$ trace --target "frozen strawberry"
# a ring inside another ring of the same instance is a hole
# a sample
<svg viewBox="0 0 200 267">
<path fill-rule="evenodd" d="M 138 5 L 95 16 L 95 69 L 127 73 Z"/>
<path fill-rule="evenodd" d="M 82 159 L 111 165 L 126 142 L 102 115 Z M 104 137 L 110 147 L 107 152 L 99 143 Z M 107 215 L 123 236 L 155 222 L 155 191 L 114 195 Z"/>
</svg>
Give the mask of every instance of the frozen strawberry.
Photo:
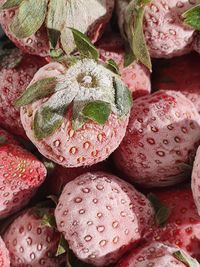
<svg viewBox="0 0 200 267">
<path fill-rule="evenodd" d="M 117 0 L 117 9 L 119 25 L 122 33 L 127 40 L 128 40 L 133 52 L 137 59 L 150 68 L 151 68 L 149 53 L 152 58 L 169 58 L 182 55 L 192 51 L 192 45 L 195 29 L 188 25 L 185 12 L 192 8 L 199 3 L 199 0 L 190 1 L 186 0 L 171 0 L 135 1 Z M 143 23 L 143 27 L 139 26 Z"/>
<path fill-rule="evenodd" d="M 193 103 L 179 92 L 167 91 L 159 91 L 149 96 L 142 97 L 134 101 L 129 123 L 125 137 L 119 147 L 114 154 L 114 158 L 117 169 L 118 168 L 129 177 L 131 182 L 137 183 L 147 187 L 169 186 L 183 181 L 187 176 L 184 171 L 190 171 L 191 167 L 187 165 L 192 161 L 198 147 L 200 136 L 200 117 Z"/>
<path fill-rule="evenodd" d="M 26 88 L 32 79 L 37 70 L 45 64 L 45 60 L 38 57 L 24 54 L 17 48 L 9 49 L 4 48 L 0 52 L 0 125 L 5 128 L 17 135 L 26 136 L 20 120 L 20 109 L 14 106 L 16 98 L 20 96 Z"/>
<path fill-rule="evenodd" d="M 120 79 L 120 77 L 96 61 L 92 59 L 85 58 L 81 60 L 74 58 L 75 62 L 67 67 L 59 63 L 54 62 L 47 65 L 40 69 L 35 75 L 30 85 L 22 96 L 16 102 L 18 106 L 24 106 L 21 110 L 21 121 L 28 137 L 45 157 L 65 167 L 77 167 L 91 165 L 104 160 L 118 147 L 126 132 L 132 100 L 129 90 Z"/>
<path fill-rule="evenodd" d="M 157 192 L 155 192 L 156 197 L 158 198 L 160 202 L 170 209 L 170 214 L 164 225 L 158 226 L 160 225 L 155 224 L 153 228 L 149 228 L 149 233 L 146 234 L 150 240 L 162 242 L 167 242 L 180 248 L 188 252 L 192 256 L 200 260 L 200 253 L 199 249 L 200 245 L 200 218 L 197 211 L 193 198 L 192 193 L 190 188 L 182 188 L 178 189 L 174 189 Z"/>
<path fill-rule="evenodd" d="M 148 200 L 132 186 L 117 177 L 105 172 L 95 172 L 93 173 L 87 173 L 80 176 L 66 185 L 61 195 L 57 206 L 55 212 L 56 221 L 58 229 L 64 236 L 70 247 L 78 258 L 83 261 L 98 266 L 104 266 L 117 261 L 131 245 L 135 245 L 142 237 L 147 227 L 151 226 L 153 215 L 153 210 Z"/>
<path fill-rule="evenodd" d="M 163 243 L 157 242 L 152 242 L 154 243 L 149 243 L 144 245 L 136 250 L 133 250 L 128 256 L 124 257 L 121 261 L 117 266 L 118 267 L 171 267 L 178 266 L 182 267 L 191 266 L 197 267 L 200 266 L 200 265 L 196 260 L 192 258 L 184 251 L 179 249 L 179 248 L 168 245 Z"/>
<path fill-rule="evenodd" d="M 9 38 L 22 50 L 27 53 L 43 56 L 49 55 L 50 50 L 60 48 L 64 50 L 67 54 L 73 51 L 75 47 L 69 27 L 73 27 L 82 32 L 87 33 L 94 43 L 100 38 L 106 25 L 111 17 L 114 5 L 114 0 L 75 0 L 71 1 L 60 0 L 58 5 L 56 0 L 52 0 L 48 1 L 44 0 L 24 1 L 18 1 L 0 0 L 0 5 L 4 4 L 1 9 L 0 18 L 0 22 L 3 29 Z"/>
<path fill-rule="evenodd" d="M 0 238 L 0 267 L 10 267 L 10 260 L 9 253 L 6 247 L 4 242 L 3 241 L 1 237 Z"/>
<path fill-rule="evenodd" d="M 7 217 L 23 207 L 27 204 L 38 188 L 44 180 L 46 175 L 46 170 L 42 163 L 34 156 L 29 152 L 23 149 L 19 146 L 10 144 L 0 145 L 0 219 Z"/>
<path fill-rule="evenodd" d="M 192 173 L 192 184 L 191 182 L 193 196 L 194 200 L 195 203 L 198 211 L 199 216 L 200 214 L 200 146 L 197 151 L 197 152 L 194 163 Z"/>
<path fill-rule="evenodd" d="M 200 113 L 200 78 L 199 74 L 200 64 L 200 57 L 196 53 L 192 53 L 181 57 L 177 57 L 169 60 L 160 60 L 155 62 L 155 66 L 153 74 L 152 88 L 159 89 L 179 91 L 182 93 L 189 99 L 193 102 L 199 113 Z"/>
<path fill-rule="evenodd" d="M 122 39 L 119 34 L 110 32 L 108 32 L 108 33 L 104 35 L 102 39 L 97 43 L 97 47 L 99 50 L 100 54 L 100 58 L 105 62 L 111 59 L 115 61 L 119 67 L 119 72 L 120 70 L 121 77 L 124 82 L 129 88 L 130 91 L 132 92 L 133 98 L 136 98 L 150 93 L 151 89 L 150 75 L 150 71 L 144 66 L 135 62 L 131 64 L 128 66 L 124 66 L 125 64 L 124 60 L 125 54 L 125 50 L 124 43 Z"/>
<path fill-rule="evenodd" d="M 6 245 L 8 249 L 10 254 L 11 266 L 16 267 L 28 266 L 31 267 L 38 267 L 42 266 L 47 267 L 60 267 L 60 258 L 56 257 L 57 250 L 59 245 L 60 235 L 58 231 L 44 224 L 44 222 L 42 218 L 34 208 L 31 208 L 21 213 L 9 226 L 6 230 L 3 238 Z M 43 209 L 39 212 L 51 216 L 53 213 L 53 209 Z"/>
</svg>

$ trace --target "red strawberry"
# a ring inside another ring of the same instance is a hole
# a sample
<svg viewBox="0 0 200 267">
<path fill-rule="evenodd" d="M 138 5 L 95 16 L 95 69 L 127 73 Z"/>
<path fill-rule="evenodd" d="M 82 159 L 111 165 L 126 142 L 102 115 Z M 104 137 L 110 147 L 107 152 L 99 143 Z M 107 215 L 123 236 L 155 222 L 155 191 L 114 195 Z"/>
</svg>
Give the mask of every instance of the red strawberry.
<svg viewBox="0 0 200 267">
<path fill-rule="evenodd" d="M 20 113 L 19 108 L 16 108 L 14 104 L 15 100 L 21 95 L 30 82 L 34 75 L 37 70 L 45 64 L 45 60 L 35 56 L 26 55 L 22 54 L 19 50 L 15 48 L 16 49 L 4 49 L 1 51 L 0 74 L 0 125 L 7 129 L 15 134 L 25 136 L 25 132 L 24 131 L 20 119 Z"/>
<path fill-rule="evenodd" d="M 190 162 L 192 157 L 196 152 L 200 138 L 200 117 L 193 103 L 179 92 L 169 91 L 159 91 L 151 95 L 143 97 L 135 100 L 131 113 L 126 135 L 121 144 L 114 154 L 114 159 L 117 167 L 127 175 L 129 176 L 131 181 L 141 184 L 146 187 L 159 186 L 169 186 L 181 182 L 185 177 L 184 173 Z"/>
<path fill-rule="evenodd" d="M 194 53 L 180 57 L 175 58 L 168 60 L 162 60 L 155 62 L 155 68 L 153 73 L 153 77 L 152 88 L 157 89 L 180 91 L 182 93 L 189 99 L 192 101 L 200 114 L 200 78 L 199 74 L 200 64 L 200 57 L 195 53 Z"/>
<path fill-rule="evenodd" d="M 117 266 L 118 267 L 170 267 L 179 266 L 183 267 L 190 266 L 196 267 L 200 266 L 200 265 L 196 260 L 192 258 L 184 251 L 172 246 L 157 242 L 152 242 L 154 243 L 149 243 L 144 245 L 136 250 L 133 250 L 128 256 L 124 257 L 121 261 Z"/>
<path fill-rule="evenodd" d="M 191 187 L 192 185 L 192 190 L 194 201 L 196 205 L 198 212 L 199 216 L 200 214 L 200 146 L 197 151 L 197 152 L 194 163 L 192 173 L 192 182 Z"/>
<path fill-rule="evenodd" d="M 99 50 L 100 54 L 100 58 L 104 61 L 109 61 L 107 60 L 112 59 L 118 64 L 121 76 L 121 77 L 124 82 L 129 88 L 133 95 L 133 99 L 150 93 L 151 89 L 150 77 L 150 73 L 148 69 L 144 66 L 135 62 L 130 65 L 127 67 L 124 66 L 124 62 L 125 50 L 124 43 L 119 34 L 109 32 L 97 43 L 97 47 Z"/>
<path fill-rule="evenodd" d="M 111 17 L 114 5 L 114 0 L 80 0 L 66 1 L 60 0 L 59 5 L 57 5 L 55 0 L 48 1 L 43 0 L 39 1 L 17 1 L 19 4 L 7 5 L 2 8 L 0 15 L 0 22 L 4 31 L 11 40 L 22 50 L 27 53 L 43 56 L 49 55 L 51 49 L 62 48 L 67 54 L 75 49 L 71 33 L 68 27 L 72 27 L 76 28 L 80 31 L 88 34 L 94 43 L 100 38 L 106 25 Z M 0 4 L 8 4 L 9 0 L 0 0 Z M 37 21 L 35 20 L 35 16 L 37 16 Z"/>
<path fill-rule="evenodd" d="M 35 75 L 29 87 L 23 96 L 17 102 L 18 105 L 24 106 L 21 110 L 21 120 L 27 135 L 40 151 L 42 155 L 59 164 L 69 168 L 95 164 L 107 158 L 119 145 L 125 133 L 128 122 L 131 103 L 132 99 L 127 87 L 121 81 L 117 75 L 92 59 L 77 60 L 73 65 L 67 67 L 58 63 L 50 63 L 39 70 Z"/>
<path fill-rule="evenodd" d="M 198 215 L 192 195 L 191 189 L 187 188 L 183 188 L 181 189 L 176 189 L 157 192 L 155 194 L 161 202 L 171 210 L 170 215 L 164 226 L 159 226 L 155 225 L 153 228 L 149 228 L 149 239 L 154 241 L 167 242 L 173 245 L 177 246 L 186 251 L 192 256 L 200 260 L 200 218 Z"/>
<path fill-rule="evenodd" d="M 0 144 L 12 144 L 17 145 L 19 144 L 17 140 L 15 140 L 15 139 L 11 134 L 4 130 L 0 128 Z"/>
<path fill-rule="evenodd" d="M 0 267 L 10 267 L 10 260 L 9 253 L 1 237 L 0 238 Z"/>
<path fill-rule="evenodd" d="M 85 262 L 93 264 L 97 266 L 104 266 L 117 261 L 131 245 L 135 245 L 142 237 L 146 228 L 150 226 L 152 221 L 153 211 L 151 206 L 148 200 L 132 186 L 115 176 L 104 172 L 87 173 L 80 176 L 66 185 L 61 195 L 57 206 L 55 212 L 56 221 L 58 229 L 64 236 L 70 247 L 79 259 Z"/>
<path fill-rule="evenodd" d="M 0 218 L 8 217 L 10 215 L 25 206 L 45 179 L 46 174 L 46 170 L 42 163 L 37 160 L 35 156 L 34 156 L 29 152 L 16 145 L 6 144 L 8 145 L 1 145 L 0 148 Z"/>
<path fill-rule="evenodd" d="M 184 19 L 184 13 L 200 2 L 197 0 L 192 1 L 184 0 L 169 0 L 135 1 L 117 0 L 117 6 L 118 20 L 121 31 L 124 36 L 128 41 L 137 59 L 150 68 L 151 66 L 150 60 L 148 52 L 149 51 L 151 57 L 156 58 L 169 58 L 182 55 L 192 51 L 192 43 L 195 30 L 186 24 L 186 18 Z M 139 27 L 141 23 L 143 23 L 143 27 Z"/>
<path fill-rule="evenodd" d="M 60 234 L 55 229 L 48 226 L 44 225 L 41 217 L 37 215 L 35 210 L 36 209 L 32 208 L 25 211 L 18 216 L 9 226 L 6 230 L 4 236 L 4 240 L 10 254 L 11 266 L 16 267 L 28 266 L 31 267 L 38 267 L 42 266 L 47 267 L 60 267 L 60 262 L 59 264 L 60 259 L 55 257 L 58 247 L 60 238 Z M 48 209 L 46 210 L 41 210 L 47 212 L 52 215 L 54 209 Z"/>
</svg>

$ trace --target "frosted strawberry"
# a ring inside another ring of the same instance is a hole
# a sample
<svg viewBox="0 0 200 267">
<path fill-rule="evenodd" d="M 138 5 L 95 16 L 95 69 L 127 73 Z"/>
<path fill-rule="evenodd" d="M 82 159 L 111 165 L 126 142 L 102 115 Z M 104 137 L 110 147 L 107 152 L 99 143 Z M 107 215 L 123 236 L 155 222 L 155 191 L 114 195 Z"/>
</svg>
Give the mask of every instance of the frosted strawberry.
<svg viewBox="0 0 200 267">
<path fill-rule="evenodd" d="M 26 205 L 44 180 L 46 175 L 46 170 L 42 163 L 34 156 L 29 152 L 16 145 L 10 144 L 0 145 L 0 219 L 7 217 L 12 214 Z"/>
<path fill-rule="evenodd" d="M 151 89 L 150 77 L 150 73 L 148 69 L 142 65 L 135 62 L 129 65 L 129 63 L 124 61 L 125 54 L 125 50 L 124 43 L 119 34 L 108 32 L 108 33 L 104 35 L 102 39 L 97 43 L 97 47 L 99 50 L 100 54 L 100 58 L 105 62 L 111 59 L 115 61 L 119 67 L 119 71 L 121 75 L 121 77 L 124 82 L 129 88 L 130 91 L 132 92 L 133 98 L 136 98 L 150 93 Z"/>
<path fill-rule="evenodd" d="M 200 214 L 200 146 L 197 151 L 193 167 L 192 174 L 192 184 L 191 182 L 193 196 L 194 200 L 195 203 L 198 211 L 198 214 Z"/>
<path fill-rule="evenodd" d="M 192 193 L 190 188 L 182 188 L 178 189 L 168 190 L 158 192 L 154 192 L 159 201 L 170 210 L 169 216 L 160 227 L 159 224 L 155 224 L 153 228 L 149 227 L 149 233 L 146 232 L 146 235 L 150 241 L 167 242 L 180 248 L 186 251 L 193 257 L 200 261 L 200 253 L 199 249 L 200 245 L 200 218 L 197 211 L 193 198 Z M 166 218 L 164 213 L 160 212 L 160 215 L 165 216 L 161 219 Z M 155 214 L 159 215 L 158 213 Z"/>
<path fill-rule="evenodd" d="M 149 243 L 144 245 L 136 250 L 134 250 L 127 256 L 123 258 L 117 266 L 118 267 L 171 267 L 178 266 L 182 267 L 191 266 L 197 267 L 200 266 L 200 265 L 196 260 L 192 258 L 184 251 L 177 248 L 163 243 L 157 242 L 152 242 L 154 243 Z"/>
<path fill-rule="evenodd" d="M 200 113 L 200 79 L 199 75 L 200 63 L 200 57 L 196 53 L 192 53 L 181 57 L 177 57 L 169 60 L 160 60 L 155 63 L 152 82 L 152 88 L 157 89 L 180 91 L 182 93 L 189 99 L 193 102 L 199 113 Z"/>
<path fill-rule="evenodd" d="M 3 29 L 10 39 L 20 48 L 27 53 L 43 56 L 49 55 L 50 50 L 60 48 L 66 52 L 67 54 L 73 51 L 75 47 L 69 27 L 77 28 L 80 32 L 87 33 L 94 43 L 100 38 L 106 25 L 111 17 L 114 5 L 114 0 L 68 0 L 69 1 L 59 0 L 59 5 L 57 0 L 52 0 L 48 1 L 44 0 L 30 0 L 26 1 L 20 0 L 13 1 L 7 0 L 0 0 L 0 4 L 4 5 L 1 7 L 0 22 Z"/>
<path fill-rule="evenodd" d="M 122 0 L 117 0 L 117 9 L 119 24 L 122 33 L 129 43 L 136 58 L 151 69 L 150 56 L 156 58 L 169 58 L 185 54 L 191 51 L 192 49 L 193 36 L 195 31 L 188 21 L 188 16 L 187 11 L 199 4 L 199 0 L 192 1 L 184 0 L 170 0 L 166 1 L 160 0 L 144 1 L 134 0 L 130 1 Z"/>
<path fill-rule="evenodd" d="M 57 206 L 55 212 L 56 221 L 58 230 L 63 234 L 70 247 L 79 259 L 85 262 L 93 264 L 96 266 L 104 266 L 116 261 L 129 249 L 131 245 L 135 245 L 142 237 L 146 228 L 150 226 L 152 222 L 153 210 L 148 200 L 132 186 L 117 177 L 105 172 L 95 172 L 93 173 L 87 173 L 80 176 L 66 185 L 61 195 Z"/>
<path fill-rule="evenodd" d="M 44 219 L 39 215 L 43 213 L 47 220 L 47 216 L 52 216 L 53 209 L 42 209 L 39 214 L 33 207 L 21 213 L 9 226 L 6 230 L 3 238 L 8 249 L 10 254 L 11 266 L 19 267 L 24 266 L 34 267 L 38 267 L 42 266 L 47 267 L 51 266 L 58 267 L 60 266 L 60 258 L 56 257 L 57 250 L 59 245 L 60 235 L 58 231 L 46 225 Z"/>
<path fill-rule="evenodd" d="M 185 176 L 185 171 L 190 171 L 190 163 L 198 147 L 200 130 L 200 117 L 193 103 L 179 92 L 169 91 L 159 91 L 151 95 L 143 97 L 135 100 L 134 105 L 131 112 L 130 119 L 125 137 L 119 147 L 114 154 L 115 165 L 130 178 L 130 181 L 140 184 L 146 187 L 159 186 L 169 186 L 181 182 L 187 177 L 188 172 Z"/>
<path fill-rule="evenodd" d="M 16 48 L 11 49 L 2 49 L 0 52 L 1 59 L 0 57 L 0 125 L 15 134 L 25 136 L 25 133 L 20 120 L 20 109 L 15 107 L 15 102 L 16 98 L 20 96 L 26 88 L 30 82 L 37 70 L 45 64 L 45 60 L 35 56 L 27 55 L 21 53 L 21 51 Z"/>
<path fill-rule="evenodd" d="M 4 242 L 3 241 L 1 237 L 0 238 L 0 266 L 3 267 L 10 267 L 10 260 L 9 253 L 6 247 Z"/>
<path fill-rule="evenodd" d="M 77 45 L 83 57 L 78 57 L 68 58 L 64 65 L 56 62 L 48 64 L 39 70 L 35 75 L 30 85 L 22 96 L 15 102 L 19 106 L 24 106 L 21 110 L 21 121 L 28 137 L 36 146 L 43 155 L 53 161 L 65 167 L 76 167 L 90 165 L 100 162 L 107 158 L 119 145 L 125 134 L 132 102 L 132 99 L 128 88 L 124 85 L 119 76 L 98 62 L 98 52 L 85 36 L 76 30 L 73 31 Z M 85 58 L 86 55 L 91 58 Z"/>
</svg>

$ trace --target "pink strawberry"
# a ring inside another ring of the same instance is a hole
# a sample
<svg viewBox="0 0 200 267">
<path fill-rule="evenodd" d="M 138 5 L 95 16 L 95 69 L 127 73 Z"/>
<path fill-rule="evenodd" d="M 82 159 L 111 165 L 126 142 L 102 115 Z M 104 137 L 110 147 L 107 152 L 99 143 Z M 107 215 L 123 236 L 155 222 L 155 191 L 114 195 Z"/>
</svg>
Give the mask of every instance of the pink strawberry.
<svg viewBox="0 0 200 267">
<path fill-rule="evenodd" d="M 196 205 L 198 212 L 199 216 L 200 214 L 200 146 L 197 151 L 193 167 L 192 174 L 192 182 L 191 187 L 192 185 L 192 190 L 194 201 Z"/>
<path fill-rule="evenodd" d="M 101 59 L 106 62 L 106 61 L 111 59 L 113 60 L 118 64 L 121 76 L 121 77 L 124 82 L 129 88 L 133 95 L 133 99 L 150 93 L 151 89 L 150 74 L 149 70 L 144 66 L 135 62 L 125 68 L 124 63 L 125 50 L 124 43 L 119 34 L 108 32 L 108 33 L 104 35 L 102 39 L 97 43 L 97 47 L 99 50 Z"/>
<path fill-rule="evenodd" d="M 154 89 L 159 89 L 179 91 L 185 95 L 189 99 L 193 102 L 199 113 L 200 113 L 200 79 L 199 75 L 200 63 L 200 57 L 195 53 L 194 53 L 180 57 L 178 57 L 168 60 L 162 60 L 155 62 L 155 66 L 153 74 L 153 79 L 152 86 Z"/>
<path fill-rule="evenodd" d="M 55 256 L 58 248 L 60 238 L 60 234 L 55 229 L 43 224 L 42 217 L 38 216 L 34 208 L 30 208 L 19 215 L 9 226 L 6 230 L 3 238 L 6 245 L 9 251 L 10 255 L 11 262 L 11 266 L 16 267 L 28 266 L 31 267 L 38 267 L 42 266 L 47 267 L 60 267 L 60 262 L 59 264 L 60 259 Z M 43 209 L 42 212 L 47 212 L 51 215 L 53 213 L 53 209 Z"/>
<path fill-rule="evenodd" d="M 3 29 L 9 38 L 22 50 L 27 53 L 43 56 L 49 55 L 51 49 L 62 48 L 67 54 L 75 49 L 71 33 L 68 27 L 72 27 L 76 28 L 80 31 L 88 34 L 94 43 L 100 38 L 106 25 L 111 17 L 114 5 L 114 0 L 81 0 L 66 1 L 60 0 L 59 5 L 57 5 L 55 0 L 48 1 L 44 0 L 38 1 L 17 1 L 18 3 L 8 4 L 9 0 L 0 0 L 0 5 L 4 4 L 0 14 L 0 22 Z M 37 20 L 35 20 L 35 16 L 37 16 Z"/>
<path fill-rule="evenodd" d="M 21 110 L 21 121 L 28 137 L 36 146 L 43 155 L 53 161 L 65 167 L 77 167 L 95 164 L 105 159 L 118 147 L 124 136 L 128 122 L 132 99 L 127 87 L 123 83 L 117 75 L 92 59 L 85 59 L 79 60 L 75 58 L 75 62 L 67 67 L 59 63 L 50 63 L 39 70 L 35 75 L 30 85 L 23 96 L 17 100 L 17 105 L 24 106 Z"/>
<path fill-rule="evenodd" d="M 80 176 L 66 185 L 61 195 L 57 206 L 55 212 L 56 221 L 58 230 L 63 234 L 70 247 L 78 258 L 83 261 L 98 266 L 104 266 L 116 261 L 129 249 L 131 245 L 135 245 L 141 238 L 145 232 L 146 228 L 150 226 L 152 222 L 153 210 L 148 200 L 132 186 L 117 177 L 105 172 L 95 172 L 93 173 L 87 173 Z"/>
<path fill-rule="evenodd" d="M 10 260 L 9 253 L 6 247 L 4 242 L 3 241 L 1 237 L 0 238 L 0 267 L 10 267 Z"/>
<path fill-rule="evenodd" d="M 171 210 L 170 215 L 164 226 L 160 226 L 156 225 L 152 228 L 149 228 L 149 235 L 147 232 L 146 234 L 150 240 L 162 242 L 167 242 L 180 248 L 188 252 L 192 256 L 200 260 L 200 249 L 199 251 L 200 243 L 200 218 L 197 212 L 190 188 L 180 188 L 182 189 L 164 190 L 166 191 L 155 192 L 155 194 L 161 202 Z"/>
<path fill-rule="evenodd" d="M 196 260 L 192 258 L 184 251 L 172 246 L 163 243 L 157 242 L 152 242 L 154 243 L 149 243 L 144 245 L 136 250 L 133 250 L 128 256 L 124 257 L 121 261 L 117 266 L 118 267 L 167 267 L 182 266 L 180 267 L 192 266 L 196 267 L 200 266 L 200 265 Z"/>
<path fill-rule="evenodd" d="M 199 3 L 198 0 L 191 1 L 185 0 L 163 0 L 141 1 L 135 1 L 117 0 L 117 9 L 119 26 L 123 35 L 128 41 L 137 59 L 139 60 L 150 68 L 150 65 L 148 51 L 149 51 L 151 57 L 156 58 L 170 58 L 182 55 L 192 51 L 192 43 L 195 30 L 192 27 L 188 26 L 184 17 L 185 12 Z M 140 27 L 140 23 L 143 23 L 143 28 Z"/>
<path fill-rule="evenodd" d="M 193 103 L 179 92 L 169 91 L 159 91 L 149 96 L 146 96 L 135 100 L 131 113 L 126 135 L 121 144 L 114 154 L 114 158 L 116 166 L 129 177 L 131 181 L 142 185 L 146 187 L 159 186 L 169 186 L 181 182 L 185 177 L 184 172 L 189 169 L 188 165 L 196 152 L 200 138 L 200 117 Z"/>
<path fill-rule="evenodd" d="M 10 144 L 0 145 L 0 218 L 7 217 L 15 212 L 25 206 L 45 179 L 46 174 L 46 170 L 42 163 L 34 156 L 29 152 L 23 149 L 19 146 Z"/>
<path fill-rule="evenodd" d="M 20 120 L 20 110 L 14 106 L 16 98 L 20 96 L 28 85 L 33 77 L 36 71 L 45 64 L 45 60 L 35 56 L 27 55 L 23 54 L 16 48 L 12 49 L 2 49 L 1 53 L 0 70 L 0 125 L 15 134 L 25 136 L 25 133 Z"/>
</svg>

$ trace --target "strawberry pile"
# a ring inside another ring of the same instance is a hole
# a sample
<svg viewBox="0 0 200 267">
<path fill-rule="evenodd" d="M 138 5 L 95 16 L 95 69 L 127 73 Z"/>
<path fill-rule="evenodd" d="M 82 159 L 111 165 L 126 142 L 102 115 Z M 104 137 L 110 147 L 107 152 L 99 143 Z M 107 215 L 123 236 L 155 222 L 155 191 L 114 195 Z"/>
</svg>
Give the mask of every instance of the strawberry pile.
<svg viewBox="0 0 200 267">
<path fill-rule="evenodd" d="M 200 0 L 29 0 L 0 0 L 0 222 L 0 267 L 173 267 L 200 267 L 200 63 Z"/>
</svg>

